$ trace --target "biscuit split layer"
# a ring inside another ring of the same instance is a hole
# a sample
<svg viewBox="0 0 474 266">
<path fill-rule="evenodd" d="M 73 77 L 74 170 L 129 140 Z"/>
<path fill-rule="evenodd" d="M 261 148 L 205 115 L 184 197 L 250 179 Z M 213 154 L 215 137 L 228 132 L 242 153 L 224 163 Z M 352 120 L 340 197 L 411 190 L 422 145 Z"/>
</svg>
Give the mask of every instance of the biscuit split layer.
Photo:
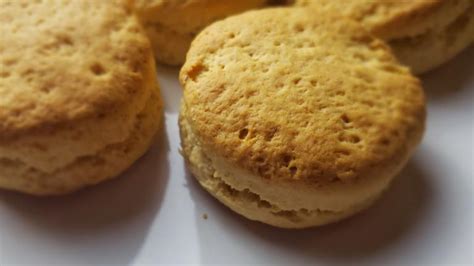
<svg viewBox="0 0 474 266">
<path fill-rule="evenodd" d="M 71 162 L 56 169 L 50 171 L 46 171 L 36 168 L 21 160 L 21 158 L 9 159 L 8 157 L 0 158 L 0 171 L 2 174 L 0 180 L 0 187 L 36 195 L 56 195 L 69 193 L 83 187 L 96 184 L 112 178 L 116 176 L 125 170 L 135 161 L 146 152 L 154 138 L 156 132 L 159 126 L 162 122 L 162 105 L 158 89 L 155 88 L 153 93 L 147 102 L 144 109 L 137 114 L 131 130 L 128 137 L 123 141 L 115 143 L 105 143 L 104 147 L 90 154 L 81 156 L 76 158 Z"/>
<path fill-rule="evenodd" d="M 225 162 L 215 154 L 206 153 L 194 135 L 186 118 L 185 110 L 180 117 L 180 129 L 183 152 L 192 173 L 206 190 L 224 204 L 236 212 L 242 214 L 251 220 L 262 221 L 278 227 L 287 228 L 302 228 L 327 224 L 341 220 L 371 205 L 388 185 L 389 179 L 381 179 L 357 185 L 357 188 L 340 186 L 340 187 L 308 189 L 300 186 L 294 186 L 290 183 L 282 184 L 282 189 L 275 189 L 276 184 L 272 184 L 249 172 L 243 171 Z M 298 203 L 286 203 L 296 199 Z M 371 195 L 364 200 L 359 200 L 367 195 Z M 295 197 L 295 191 L 301 194 Z M 306 202 L 311 204 L 303 208 Z M 308 192 L 313 196 L 306 196 Z"/>
</svg>

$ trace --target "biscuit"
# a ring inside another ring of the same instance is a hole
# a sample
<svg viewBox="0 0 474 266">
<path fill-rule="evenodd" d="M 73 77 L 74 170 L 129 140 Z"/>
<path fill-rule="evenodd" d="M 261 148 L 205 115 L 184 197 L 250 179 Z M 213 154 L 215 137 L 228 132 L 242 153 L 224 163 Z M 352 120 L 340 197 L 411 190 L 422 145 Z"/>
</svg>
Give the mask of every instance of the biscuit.
<svg viewBox="0 0 474 266">
<path fill-rule="evenodd" d="M 408 69 L 400 65 L 384 42 L 374 38 L 357 23 L 327 12 L 319 12 L 301 8 L 271 8 L 237 15 L 215 23 L 203 30 L 192 43 L 187 59 L 180 73 L 180 81 L 184 90 L 179 122 L 182 142 L 182 152 L 193 175 L 207 191 L 234 211 L 250 219 L 285 228 L 301 228 L 326 224 L 345 218 L 367 207 L 378 198 L 405 164 L 422 137 L 425 120 L 425 100 L 419 80 L 411 75 Z"/>
<path fill-rule="evenodd" d="M 295 6 L 305 6 L 317 9 L 337 11 L 360 22 L 369 30 L 377 36 L 388 42 L 401 62 L 411 67 L 413 72 L 419 74 L 429 71 L 447 61 L 474 42 L 474 2 L 470 0 L 416 0 L 412 1 L 356 0 L 352 1 L 332 0 L 296 0 Z"/>
<path fill-rule="evenodd" d="M 0 122 L 0 187 L 37 195 L 51 195 L 67 193 L 111 178 L 122 172 L 147 150 L 161 122 L 162 105 L 158 87 L 155 80 L 155 67 L 151 47 L 144 31 L 127 3 L 119 1 L 73 1 L 59 0 L 25 1 L 2 1 L 0 5 L 0 29 L 2 33 L 0 45 Z"/>
<path fill-rule="evenodd" d="M 135 0 L 135 9 L 145 28 L 152 43 L 157 61 L 169 65 L 181 65 L 184 61 L 191 42 L 199 31 L 213 22 L 233 14 L 239 13 L 254 8 L 260 7 L 264 5 L 267 0 L 241 0 L 237 1 L 227 0 Z"/>
</svg>

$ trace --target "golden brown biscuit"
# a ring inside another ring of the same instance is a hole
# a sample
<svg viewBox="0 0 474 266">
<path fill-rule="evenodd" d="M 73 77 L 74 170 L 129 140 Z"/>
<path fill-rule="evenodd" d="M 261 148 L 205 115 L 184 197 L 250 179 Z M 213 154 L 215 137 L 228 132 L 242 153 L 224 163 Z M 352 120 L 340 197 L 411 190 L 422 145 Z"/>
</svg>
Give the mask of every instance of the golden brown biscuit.
<svg viewBox="0 0 474 266">
<path fill-rule="evenodd" d="M 474 39 L 474 1 L 470 0 L 416 0 L 410 1 L 388 0 L 355 0 L 351 1 L 337 0 L 296 0 L 296 6 L 306 6 L 331 12 L 339 12 L 360 22 L 373 33 L 387 41 L 392 47 L 399 60 L 412 68 L 413 72 L 419 74 L 426 72 L 449 60 L 472 43 Z"/>
<path fill-rule="evenodd" d="M 125 2 L 117 1 L 73 1 L 59 0 L 25 1 L 1 1 L 0 6 L 0 93 L 0 171 L 0 187 L 40 195 L 63 194 L 114 177 L 125 169 L 146 151 L 160 123 L 162 106 L 155 78 L 155 70 L 151 47 L 143 30 Z"/>
<path fill-rule="evenodd" d="M 157 61 L 163 63 L 170 65 L 180 65 L 183 63 L 190 44 L 198 32 L 208 25 L 215 21 L 236 13 L 262 6 L 268 0 L 241 0 L 237 1 L 229 0 L 135 0 L 135 8 L 148 34 L 152 43 Z"/>
<path fill-rule="evenodd" d="M 330 223 L 351 215 L 367 207 L 383 192 L 411 155 L 422 136 L 425 118 L 424 96 L 419 81 L 400 65 L 383 42 L 375 39 L 356 23 L 334 15 L 297 8 L 281 8 L 247 12 L 215 23 L 202 31 L 193 42 L 179 77 L 184 90 L 180 121 L 183 153 L 192 172 L 203 187 L 227 206 L 245 217 L 279 227 L 300 228 Z"/>
</svg>

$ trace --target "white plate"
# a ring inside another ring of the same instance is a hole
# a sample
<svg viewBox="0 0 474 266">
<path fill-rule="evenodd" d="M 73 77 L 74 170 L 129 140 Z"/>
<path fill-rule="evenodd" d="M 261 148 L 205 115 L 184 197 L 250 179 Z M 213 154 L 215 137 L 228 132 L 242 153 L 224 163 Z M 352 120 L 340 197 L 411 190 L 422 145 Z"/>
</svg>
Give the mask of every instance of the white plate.
<svg viewBox="0 0 474 266">
<path fill-rule="evenodd" d="M 473 202 L 474 46 L 451 62 L 423 78 L 429 102 L 428 128 L 423 142 L 416 154 L 388 192 L 376 205 L 365 212 L 341 223 L 320 228 L 298 231 L 277 229 L 246 220 L 231 212 L 205 193 L 187 173 L 179 153 L 179 139 L 177 120 L 181 90 L 177 81 L 177 69 L 159 68 L 159 78 L 166 103 L 166 131 L 163 139 L 158 141 L 147 154 L 120 178 L 66 197 L 42 199 L 0 191 L 0 265 L 30 264 L 35 265 L 104 265 L 178 264 L 182 263 L 197 264 L 270 264 L 293 265 L 297 264 L 324 265 L 347 263 L 365 265 L 395 264 L 400 265 L 426 264 L 431 265 L 473 264 Z"/>
</svg>

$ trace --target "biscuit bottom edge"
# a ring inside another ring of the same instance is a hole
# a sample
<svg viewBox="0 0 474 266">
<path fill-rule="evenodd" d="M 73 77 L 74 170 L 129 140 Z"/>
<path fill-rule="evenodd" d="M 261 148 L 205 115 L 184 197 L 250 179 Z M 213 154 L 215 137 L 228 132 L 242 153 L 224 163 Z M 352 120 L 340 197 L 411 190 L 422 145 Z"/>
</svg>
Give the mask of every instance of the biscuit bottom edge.
<svg viewBox="0 0 474 266">
<path fill-rule="evenodd" d="M 136 116 L 136 121 L 129 137 L 122 142 L 110 144 L 106 146 L 96 154 L 88 156 L 80 157 L 70 164 L 51 173 L 46 173 L 33 168 L 21 161 L 4 158 L 0 158 L 0 188 L 29 194 L 39 196 L 50 196 L 67 194 L 88 186 L 94 185 L 113 178 L 117 176 L 128 168 L 147 151 L 153 140 L 156 133 L 161 126 L 162 122 L 162 102 L 159 90 L 157 87 L 151 95 L 144 108 Z"/>
<path fill-rule="evenodd" d="M 241 190 L 236 189 L 222 180 L 211 175 L 206 176 L 200 175 L 198 170 L 191 167 L 191 171 L 194 175 L 202 187 L 229 208 L 241 215 L 251 220 L 265 223 L 277 227 L 291 229 L 302 229 L 312 227 L 320 226 L 340 221 L 361 211 L 369 207 L 377 198 L 377 197 L 358 204 L 352 208 L 345 211 L 335 211 L 315 209 L 311 210 L 305 209 L 283 210 L 276 205 L 268 201 L 261 199 L 259 195 L 247 189 Z"/>
<path fill-rule="evenodd" d="M 330 208 L 325 209 L 321 208 L 314 209 L 302 208 L 281 208 L 277 203 L 264 199 L 257 193 L 249 188 L 238 188 L 234 185 L 227 182 L 222 178 L 223 174 L 219 171 L 211 159 L 202 149 L 195 138 L 189 125 L 181 113 L 179 121 L 182 145 L 182 153 L 191 172 L 201 186 L 222 203 L 237 213 L 251 220 L 257 221 L 277 227 L 292 229 L 299 229 L 323 225 L 336 222 L 353 215 L 371 206 L 388 187 L 389 182 L 375 193 L 365 198 L 361 199 L 350 206 L 346 206 L 342 209 L 334 210 Z"/>
</svg>

